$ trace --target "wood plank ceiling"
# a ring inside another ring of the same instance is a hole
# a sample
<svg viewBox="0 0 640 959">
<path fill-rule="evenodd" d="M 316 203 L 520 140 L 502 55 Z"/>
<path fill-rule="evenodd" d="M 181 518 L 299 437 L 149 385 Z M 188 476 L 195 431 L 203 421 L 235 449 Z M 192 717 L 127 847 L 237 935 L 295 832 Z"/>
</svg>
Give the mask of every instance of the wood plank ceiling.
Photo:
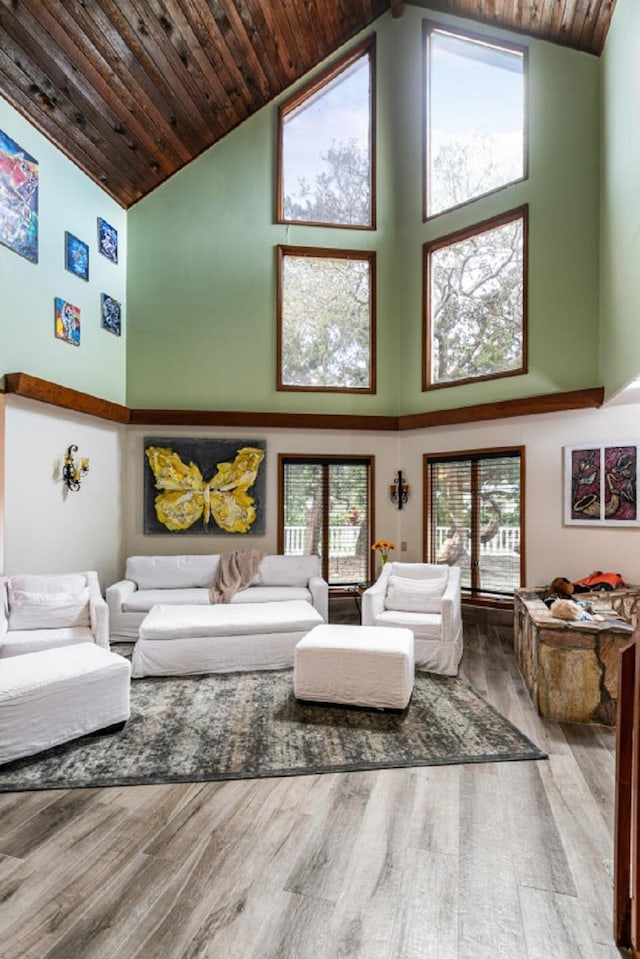
<svg viewBox="0 0 640 959">
<path fill-rule="evenodd" d="M 125 209 L 132 205 L 296 81 L 388 9 L 397 17 L 403 13 L 403 0 L 0 0 L 0 93 Z M 452 13 L 540 37 L 598 55 L 602 50 L 616 0 L 412 0 L 422 7 Z"/>
</svg>

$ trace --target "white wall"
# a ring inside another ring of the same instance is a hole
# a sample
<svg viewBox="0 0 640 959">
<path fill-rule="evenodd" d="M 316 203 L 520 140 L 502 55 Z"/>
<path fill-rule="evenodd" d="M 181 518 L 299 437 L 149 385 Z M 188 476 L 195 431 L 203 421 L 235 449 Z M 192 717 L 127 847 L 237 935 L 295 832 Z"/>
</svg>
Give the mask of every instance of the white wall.
<svg viewBox="0 0 640 959">
<path fill-rule="evenodd" d="M 627 582 L 640 583 L 640 528 L 563 526 L 563 447 L 584 443 L 589 444 L 628 442 L 640 444 L 640 407 L 636 405 L 611 405 L 601 409 L 539 415 L 432 429 L 403 434 L 403 459 L 407 470 L 414 477 L 420 477 L 423 454 L 525 445 L 526 470 L 526 585 L 545 585 L 557 575 L 575 580 L 596 569 L 619 572 Z M 417 516 L 404 535 L 414 549 L 417 531 L 423 527 Z"/>
<path fill-rule="evenodd" d="M 122 507 L 122 427 L 93 417 L 77 414 L 13 396 L 5 396 L 5 498 L 4 573 L 32 572 L 37 573 L 91 569 L 97 570 L 102 588 L 115 580 L 121 564 L 123 514 Z M 67 490 L 60 477 L 65 451 L 72 444 L 78 444 L 78 455 L 90 457 L 90 470 L 77 493 Z"/>
<path fill-rule="evenodd" d="M 422 454 L 521 445 L 526 448 L 526 584 L 543 585 L 559 574 L 574 580 L 596 569 L 619 571 L 628 582 L 640 582 L 640 528 L 585 527 L 563 526 L 563 447 L 568 445 L 631 442 L 640 444 L 640 405 L 610 405 L 602 409 L 550 414 L 399 433 L 332 431 L 310 432 L 279 430 L 125 428 L 11 396 L 6 396 L 5 573 L 97 568 L 103 587 L 121 577 L 126 555 L 139 554 L 203 553 L 253 546 L 273 553 L 277 547 L 277 453 L 354 453 L 375 455 L 375 536 L 407 543 L 407 550 L 393 557 L 420 562 L 423 543 Z M 195 535 L 191 536 L 143 535 L 142 514 L 143 437 L 155 435 L 266 439 L 267 524 L 265 536 Z M 91 469 L 80 492 L 65 494 L 56 472 L 70 443 L 91 459 Z M 403 470 L 411 487 L 410 501 L 401 512 L 389 502 L 388 488 L 398 467 Z"/>
<path fill-rule="evenodd" d="M 219 552 L 225 550 L 254 547 L 270 554 L 277 551 L 278 469 L 278 454 L 355 454 L 375 456 L 375 536 L 388 538 L 400 544 L 400 513 L 389 501 L 387 491 L 397 468 L 403 466 L 398 460 L 400 433 L 334 431 L 242 430 L 235 428 L 205 429 L 129 428 L 126 440 L 126 462 L 125 487 L 134 493 L 125 499 L 125 555 Z M 264 536 L 211 534 L 197 535 L 143 534 L 143 494 L 144 438 L 150 436 L 167 437 L 234 438 L 245 440 L 265 439 L 267 444 L 265 461 L 267 514 L 266 531 Z"/>
</svg>

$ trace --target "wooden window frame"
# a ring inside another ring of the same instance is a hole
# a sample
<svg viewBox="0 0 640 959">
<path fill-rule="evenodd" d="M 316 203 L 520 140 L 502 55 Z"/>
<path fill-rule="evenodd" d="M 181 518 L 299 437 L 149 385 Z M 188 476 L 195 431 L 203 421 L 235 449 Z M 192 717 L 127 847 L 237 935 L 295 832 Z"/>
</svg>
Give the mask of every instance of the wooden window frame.
<svg viewBox="0 0 640 959">
<path fill-rule="evenodd" d="M 277 369 L 276 390 L 282 392 L 343 393 L 369 395 L 376 393 L 376 251 L 353 250 L 282 245 L 277 246 Z M 319 259 L 342 259 L 368 262 L 370 279 L 369 322 L 369 384 L 366 388 L 331 386 L 300 386 L 284 384 L 282 374 L 283 343 L 282 318 L 284 259 L 288 256 Z"/>
<path fill-rule="evenodd" d="M 338 59 L 303 86 L 279 106 L 277 114 L 277 144 L 276 199 L 275 221 L 279 224 L 372 231 L 376 229 L 377 216 L 376 205 L 376 34 L 374 33 Z M 284 140 L 283 135 L 284 119 L 306 100 L 313 96 L 358 60 L 366 56 L 369 60 L 370 78 L 369 112 L 370 186 L 370 220 L 368 224 L 351 224 L 296 220 L 289 220 L 284 217 L 283 162 Z"/>
<path fill-rule="evenodd" d="M 521 45 L 428 20 L 423 20 L 422 27 L 422 212 L 423 222 L 427 222 L 473 203 L 485 197 L 493 195 L 527 180 L 529 176 L 529 111 L 528 46 Z M 449 34 L 460 39 L 479 43 L 521 55 L 523 59 L 524 102 L 523 109 L 523 171 L 522 176 L 435 213 L 429 214 L 430 126 L 431 100 L 429 58 L 429 48 L 431 36 L 437 32 Z"/>
<path fill-rule="evenodd" d="M 432 503 L 433 491 L 431 484 L 430 469 L 432 464 L 443 462 L 490 459 L 502 456 L 519 456 L 520 472 L 520 586 L 526 584 L 526 446 L 506 446 L 466 450 L 450 451 L 423 454 L 423 562 L 435 562 L 435 544 Z M 463 597 L 465 602 L 480 605 L 498 605 L 510 602 L 507 598 L 499 594 L 488 591 L 483 594 L 477 586 L 478 569 L 472 567 L 472 587 L 467 593 L 463 587 Z M 473 545 L 474 551 L 479 552 L 478 531 L 476 528 Z M 477 491 L 474 490 L 474 501 L 478 501 Z M 477 584 L 474 593 L 474 580 Z"/>
<path fill-rule="evenodd" d="M 368 487 L 367 491 L 369 512 L 369 530 L 371 543 L 375 542 L 375 456 L 371 454 L 330 454 L 278 453 L 278 507 L 277 550 L 279 554 L 284 554 L 284 515 L 284 472 L 285 464 L 295 462 L 319 465 L 342 463 L 352 465 L 364 464 L 368 466 Z M 367 549 L 367 582 L 372 582 L 374 578 L 374 558 L 372 550 Z M 328 581 L 328 551 L 325 547 L 322 559 L 322 576 Z M 328 528 L 328 519 L 329 499 L 326 494 L 323 499 L 324 506 L 323 527 Z M 343 588 L 339 583 L 331 589 L 340 592 Z M 346 589 L 351 584 L 345 584 Z"/>
<path fill-rule="evenodd" d="M 528 372 L 528 229 L 528 203 L 521 206 L 423 244 L 423 301 L 422 388 L 423 392 L 491 380 L 523 375 Z M 470 376 L 438 383 L 432 381 L 433 363 L 431 345 L 432 322 L 431 309 L 431 257 L 434 252 L 517 220 L 522 220 L 522 257 L 523 265 L 522 288 L 522 362 L 518 368 L 501 372 Z"/>
</svg>

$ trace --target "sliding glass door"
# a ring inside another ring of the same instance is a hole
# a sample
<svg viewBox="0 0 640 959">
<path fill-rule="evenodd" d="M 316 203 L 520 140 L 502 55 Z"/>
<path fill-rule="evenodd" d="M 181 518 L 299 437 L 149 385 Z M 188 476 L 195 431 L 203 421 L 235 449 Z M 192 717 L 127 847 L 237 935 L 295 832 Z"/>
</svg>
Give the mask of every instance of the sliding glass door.
<svg viewBox="0 0 640 959">
<path fill-rule="evenodd" d="M 315 457 L 282 455 L 279 464 L 279 552 L 286 554 L 318 554 L 321 558 L 323 575 L 331 586 L 344 586 L 370 580 L 371 570 L 372 515 L 371 492 L 372 457 Z"/>
</svg>

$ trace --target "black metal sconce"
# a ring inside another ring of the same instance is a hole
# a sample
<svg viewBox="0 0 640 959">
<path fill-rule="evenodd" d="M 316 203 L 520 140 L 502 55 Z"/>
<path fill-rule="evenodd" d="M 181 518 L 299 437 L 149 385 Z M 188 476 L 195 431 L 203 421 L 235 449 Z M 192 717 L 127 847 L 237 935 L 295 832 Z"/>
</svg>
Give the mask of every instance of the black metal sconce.
<svg viewBox="0 0 640 959">
<path fill-rule="evenodd" d="M 78 491 L 81 485 L 81 480 L 89 471 L 89 459 L 85 457 L 81 458 L 79 462 L 74 459 L 74 454 L 78 449 L 77 445 L 71 445 L 68 449 L 65 455 L 64 464 L 62 470 L 62 478 L 69 490 Z"/>
<path fill-rule="evenodd" d="M 401 470 L 398 470 L 394 479 L 394 483 L 390 485 L 390 500 L 399 507 L 397 508 L 401 510 L 408 500 L 409 491 L 409 487 Z"/>
</svg>

